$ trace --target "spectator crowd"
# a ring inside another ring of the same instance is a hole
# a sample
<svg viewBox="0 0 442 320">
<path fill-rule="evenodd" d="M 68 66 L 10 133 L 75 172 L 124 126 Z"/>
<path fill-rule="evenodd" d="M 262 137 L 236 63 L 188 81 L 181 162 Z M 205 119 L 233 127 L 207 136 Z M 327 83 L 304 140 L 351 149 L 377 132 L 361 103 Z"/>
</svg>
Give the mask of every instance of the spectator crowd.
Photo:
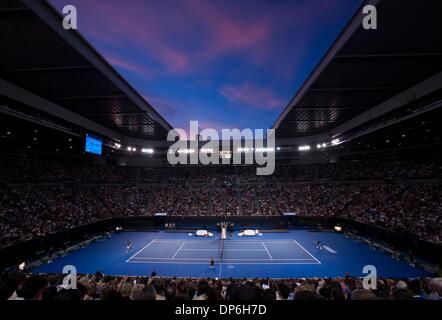
<svg viewBox="0 0 442 320">
<path fill-rule="evenodd" d="M 93 275 L 77 275 L 77 289 L 71 289 L 63 284 L 62 280 L 64 275 L 50 274 L 41 275 L 37 274 L 11 273 L 0 275 L 0 300 L 42 300 L 46 301 L 69 300 L 157 300 L 178 301 L 201 300 L 264 300 L 327 301 L 380 300 L 442 300 L 442 278 L 391 279 L 387 278 L 377 278 L 376 289 L 365 289 L 361 279 L 348 276 L 336 278 L 286 279 L 281 280 L 261 279 L 193 279 L 161 278 L 156 276 L 144 277 L 121 277 L 107 276 L 98 271 Z"/>
<path fill-rule="evenodd" d="M 243 166 L 223 166 L 215 167 L 193 166 L 146 168 L 102 166 L 102 167 L 20 160 L 0 159 L 0 248 L 13 244 L 107 218 L 126 216 L 146 216 L 161 212 L 176 215 L 226 215 L 279 215 L 288 211 L 307 216 L 340 216 L 398 231 L 415 235 L 421 239 L 442 244 L 442 197 L 441 164 L 439 160 L 369 161 L 346 162 L 333 164 L 278 166 L 273 176 L 256 176 L 254 168 Z"/>
</svg>

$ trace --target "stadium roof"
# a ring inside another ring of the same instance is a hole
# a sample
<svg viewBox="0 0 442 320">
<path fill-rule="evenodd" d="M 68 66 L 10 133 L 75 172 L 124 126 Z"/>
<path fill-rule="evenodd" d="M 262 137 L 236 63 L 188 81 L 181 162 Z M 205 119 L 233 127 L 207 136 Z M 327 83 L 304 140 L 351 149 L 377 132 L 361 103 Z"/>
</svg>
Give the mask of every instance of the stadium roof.
<svg viewBox="0 0 442 320">
<path fill-rule="evenodd" d="M 367 31 L 362 28 L 362 5 L 315 69 L 283 111 L 273 126 L 277 131 L 277 138 L 316 137 L 331 137 L 373 119 L 373 113 L 367 116 L 367 110 L 379 109 L 388 112 L 434 91 L 442 87 L 442 21 L 440 17 L 442 2 L 429 0 L 416 1 L 400 0 L 366 0 L 363 5 L 376 4 L 378 12 L 378 30 Z M 172 128 L 145 99 L 134 90 L 81 35 L 74 31 L 63 30 L 59 14 L 45 0 L 5 0 L 0 3 L 0 40 L 2 44 L 2 58 L 0 62 L 0 97 L 8 94 L 7 99 L 19 99 L 19 105 L 24 104 L 67 120 L 77 119 L 76 124 L 85 125 L 88 129 L 105 133 L 110 137 L 130 137 L 154 140 L 164 140 L 167 132 Z M 402 98 L 398 103 L 385 106 L 385 102 L 401 94 Z M 416 85 L 426 81 L 424 90 L 415 90 Z M 55 112 L 58 106 L 73 112 Z M 375 113 L 381 115 L 383 111 Z"/>
<path fill-rule="evenodd" d="M 354 16 L 309 77 L 283 111 L 273 126 L 276 130 L 278 138 L 306 137 L 326 133 L 329 138 L 349 128 L 349 120 L 366 113 L 365 121 L 371 120 L 365 111 L 379 106 L 389 100 L 408 90 L 404 100 L 409 102 L 442 87 L 442 21 L 441 17 L 442 1 L 423 0 L 419 1 L 377 0 L 375 1 L 365 1 L 363 5 L 371 4 L 376 5 L 378 17 L 378 30 L 365 30 L 362 26 L 362 6 Z M 433 78 L 423 86 L 428 89 L 416 96 L 417 89 L 412 87 L 428 79 Z M 388 112 L 386 105 L 382 107 Z M 338 126 L 342 130 L 335 130 Z"/>
<path fill-rule="evenodd" d="M 54 112 L 58 106 L 73 112 L 61 113 L 66 120 L 77 114 L 87 120 L 79 120 L 80 123 L 99 124 L 88 128 L 96 131 L 100 128 L 108 128 L 117 135 L 156 140 L 165 139 L 168 130 L 173 129 L 146 100 L 124 79 L 105 60 L 80 34 L 72 30 L 67 31 L 63 29 L 60 15 L 45 0 L 1 0 L 0 5 L 0 41 L 2 48 L 0 63 L 0 95 L 9 95 L 8 98 L 20 98 L 29 93 L 29 99 L 20 101 L 47 113 Z"/>
</svg>

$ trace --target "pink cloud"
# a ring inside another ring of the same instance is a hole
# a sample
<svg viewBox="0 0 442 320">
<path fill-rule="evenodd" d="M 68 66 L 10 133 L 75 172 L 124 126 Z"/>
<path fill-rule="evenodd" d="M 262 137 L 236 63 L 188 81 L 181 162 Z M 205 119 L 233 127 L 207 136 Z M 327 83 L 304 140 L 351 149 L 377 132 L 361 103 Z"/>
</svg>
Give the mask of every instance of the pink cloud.
<svg viewBox="0 0 442 320">
<path fill-rule="evenodd" d="M 182 107 L 179 102 L 168 98 L 150 94 L 144 94 L 143 96 L 147 102 L 148 101 L 160 114 L 167 118 L 172 118 L 177 115 L 182 114 L 183 114 L 185 110 Z"/>
<path fill-rule="evenodd" d="M 127 60 L 124 60 L 117 57 L 105 54 L 106 60 L 112 65 L 116 67 L 122 68 L 126 70 L 130 71 L 134 73 L 141 73 L 145 74 L 148 73 L 146 68 L 140 65 L 132 63 Z"/>
<path fill-rule="evenodd" d="M 179 73 L 177 74 L 187 73 L 191 69 L 190 60 L 188 56 L 185 53 L 171 49 L 165 46 L 160 46 L 157 48 L 159 55 L 160 59 L 166 67 L 171 73 Z"/>
<path fill-rule="evenodd" d="M 172 124 L 177 128 L 181 128 L 187 132 L 189 131 L 190 121 L 198 121 L 199 131 L 208 128 L 217 130 L 221 135 L 221 130 L 224 129 L 240 128 L 238 124 L 230 123 L 208 119 L 206 118 L 211 116 L 206 115 L 202 116 L 199 111 L 199 107 L 192 104 L 192 107 L 187 103 L 166 97 L 149 94 L 144 94 L 143 97 L 158 111 L 164 116 L 169 119 L 175 120 Z M 182 116 L 186 114 L 186 118 Z"/>
<path fill-rule="evenodd" d="M 102 43 L 117 48 L 123 48 L 129 44 L 161 63 L 167 72 L 174 74 L 184 74 L 201 69 L 218 58 L 228 54 L 243 51 L 248 51 L 254 60 L 261 60 L 268 55 L 268 44 L 272 37 L 272 21 L 271 16 L 261 16 L 256 19 L 236 19 L 232 16 L 218 4 L 208 1 L 187 0 L 172 8 L 163 8 L 161 3 L 140 1 L 122 2 L 89 1 L 88 10 L 94 13 L 94 19 L 89 18 L 85 22 L 86 28 L 85 32 Z M 195 48 L 189 47 L 189 43 L 195 44 Z M 184 40 L 185 44 L 180 44 L 180 40 Z"/>
<path fill-rule="evenodd" d="M 88 15 L 81 10 L 81 0 L 73 0 L 85 17 L 80 26 L 88 34 L 107 46 L 120 49 L 129 46 L 160 63 L 163 69 L 159 72 L 177 75 L 184 75 L 202 70 L 206 72 L 213 62 L 220 58 L 231 54 L 244 53 L 249 62 L 260 65 L 264 63 L 293 73 L 296 66 L 287 67 L 287 64 L 299 64 L 303 53 L 291 55 L 291 59 L 284 59 L 284 63 L 274 62 L 282 59 L 279 55 L 287 56 L 283 53 L 279 53 L 278 45 L 275 41 L 275 36 L 293 26 L 301 28 L 306 39 L 300 39 L 304 44 L 313 38 L 315 23 L 320 19 L 329 19 L 330 13 L 344 0 L 325 0 L 294 2 L 289 5 L 275 5 L 271 11 L 257 8 L 238 2 L 195 0 L 184 0 L 171 3 L 167 1 L 87 1 L 87 12 L 94 12 Z M 293 41 L 300 41 L 296 36 Z M 300 51 L 304 48 L 300 45 Z"/>
<path fill-rule="evenodd" d="M 266 88 L 255 85 L 248 82 L 241 85 L 226 85 L 219 89 L 219 93 L 229 100 L 235 103 L 241 103 L 246 105 L 252 108 L 268 110 L 277 109 L 281 108 L 285 101 L 279 98 L 270 90 Z"/>
<path fill-rule="evenodd" d="M 119 50 L 129 48 L 135 48 L 139 53 L 143 53 L 153 58 L 162 64 L 165 69 L 171 73 L 185 73 L 190 69 L 189 62 L 189 56 L 178 48 L 174 48 L 168 40 L 167 32 L 177 31 L 171 28 L 168 24 L 164 23 L 164 14 L 155 14 L 154 7 L 143 2 L 127 2 L 123 1 L 110 3 L 105 1 L 89 1 L 87 7 L 89 12 L 94 12 L 93 19 L 90 15 L 81 26 L 80 32 L 87 34 L 108 47 Z M 119 64 L 129 70 L 134 71 L 133 66 Z"/>
<path fill-rule="evenodd" d="M 207 129 L 213 129 L 217 131 L 220 136 L 221 134 L 223 129 L 240 129 L 240 125 L 228 122 L 224 122 L 211 120 L 204 119 L 199 121 L 199 126 L 200 130 Z"/>
<path fill-rule="evenodd" d="M 206 31 L 210 35 L 202 55 L 207 60 L 211 60 L 226 54 L 242 51 L 249 51 L 253 57 L 261 56 L 266 56 L 268 52 L 268 45 L 271 40 L 273 27 L 272 23 L 274 22 L 271 16 L 266 14 L 261 14 L 257 17 L 247 19 L 247 13 L 245 17 L 243 12 L 238 12 L 242 17 L 236 17 L 224 7 L 220 7 L 216 2 L 200 0 L 188 0 L 187 4 L 192 14 L 201 26 L 201 29 Z"/>
<path fill-rule="evenodd" d="M 227 122 L 216 121 L 204 119 L 205 120 L 197 119 L 191 119 L 187 121 L 181 121 L 174 127 L 184 131 L 186 136 L 181 136 L 182 138 L 189 139 L 190 135 L 190 121 L 198 121 L 198 128 L 199 132 L 205 129 L 211 129 L 215 130 L 218 134 L 220 140 L 222 137 L 222 129 L 241 129 L 239 125 Z"/>
</svg>

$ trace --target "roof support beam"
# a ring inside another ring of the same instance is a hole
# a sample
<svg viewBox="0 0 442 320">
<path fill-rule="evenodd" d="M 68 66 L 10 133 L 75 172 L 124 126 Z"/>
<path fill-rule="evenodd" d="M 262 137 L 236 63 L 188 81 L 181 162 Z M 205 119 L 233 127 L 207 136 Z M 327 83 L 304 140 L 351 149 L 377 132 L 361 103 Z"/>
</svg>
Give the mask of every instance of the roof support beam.
<svg viewBox="0 0 442 320">
<path fill-rule="evenodd" d="M 138 92 L 94 49 L 79 33 L 74 30 L 65 30 L 62 26 L 62 18 L 59 12 L 54 9 L 47 1 L 20 0 L 38 16 L 57 34 L 72 47 L 78 52 L 101 72 L 115 85 L 123 92 L 140 108 L 148 112 L 152 119 L 153 119 L 157 122 L 167 131 L 171 130 L 172 126 L 148 103 L 142 95 Z"/>
<path fill-rule="evenodd" d="M 314 119 L 316 120 L 285 120 L 284 122 L 292 123 L 307 122 L 311 122 L 315 123 L 318 122 L 322 122 L 333 123 L 337 121 L 338 120 L 318 120 Z"/>
<path fill-rule="evenodd" d="M 422 108 L 421 109 L 401 118 L 393 120 L 388 121 L 388 123 L 383 123 L 379 125 L 374 126 L 370 128 L 357 133 L 353 136 L 351 136 L 351 140 L 368 134 L 390 126 L 404 121 L 411 118 L 415 117 L 419 115 L 436 109 L 442 107 L 442 100 L 440 100 Z"/>
<path fill-rule="evenodd" d="M 24 89 L 19 87 L 0 78 L 0 94 L 8 98 L 36 109 L 42 112 L 67 121 L 108 138 L 123 141 L 123 135 L 116 132 L 93 121 L 75 113 Z"/>
<path fill-rule="evenodd" d="M 77 96 L 65 97 L 59 96 L 61 97 L 53 97 L 49 99 L 55 101 L 75 100 L 90 100 L 95 99 L 93 100 L 100 99 L 118 99 L 127 98 L 127 96 L 125 95 L 99 95 L 95 96 Z"/>
<path fill-rule="evenodd" d="M 274 129 L 278 128 L 282 121 L 296 104 L 300 101 L 308 89 L 316 80 L 322 72 L 342 48 L 354 33 L 361 27 L 364 16 L 362 12 L 363 6 L 370 5 L 376 6 L 380 0 L 365 0 L 350 21 L 324 56 L 311 74 L 288 104 L 284 109 L 272 127 Z"/>
<path fill-rule="evenodd" d="M 345 59 L 362 58 L 366 59 L 367 58 L 394 58 L 392 59 L 401 58 L 422 58 L 441 57 L 442 53 L 412 53 L 408 54 L 394 53 L 392 54 L 365 54 L 343 55 L 338 55 L 333 58 L 336 59 Z"/>
<path fill-rule="evenodd" d="M 359 126 L 364 123 L 382 116 L 385 114 L 438 90 L 442 88 L 442 71 L 435 75 L 404 91 L 374 107 L 336 127 L 329 131 L 314 135 L 302 137 L 286 138 L 278 139 L 277 143 L 284 144 L 313 143 L 320 141 L 327 141 L 334 138 L 339 137 L 350 130 Z"/>
<path fill-rule="evenodd" d="M 367 108 L 363 106 L 356 107 L 358 106 L 314 106 L 308 107 L 310 106 L 301 107 L 297 106 L 292 110 L 295 111 L 297 110 L 302 111 L 309 111 L 334 110 L 364 110 Z"/>
<path fill-rule="evenodd" d="M 99 117 L 112 116 L 122 116 L 139 115 L 148 115 L 148 113 L 146 112 L 117 112 L 113 113 L 91 113 L 86 115 L 91 116 L 95 116 Z"/>
<path fill-rule="evenodd" d="M 119 127 L 123 127 L 121 128 L 128 127 L 136 127 L 149 126 L 153 127 L 151 126 L 156 126 L 156 124 L 154 123 L 143 123 L 145 124 L 141 123 L 140 124 L 136 123 L 138 124 L 122 124 L 117 126 Z"/>
<path fill-rule="evenodd" d="M 29 9 L 27 7 L 23 6 L 21 7 L 16 7 L 4 8 L 0 9 L 0 13 L 16 12 L 19 11 L 28 11 Z"/>
<path fill-rule="evenodd" d="M 87 69 L 91 69 L 95 68 L 91 65 L 84 65 L 80 66 L 73 66 L 55 67 L 51 67 L 31 68 L 24 68 L 10 69 L 6 69 L 0 70 L 0 73 L 21 73 L 34 72 L 63 71 L 82 70 Z"/>
<path fill-rule="evenodd" d="M 391 90 L 402 90 L 403 88 L 404 87 L 388 86 L 386 87 L 345 87 L 325 88 L 311 88 L 307 90 L 310 92 L 320 92 L 339 91 L 370 91 Z"/>
<path fill-rule="evenodd" d="M 335 137 L 345 133 L 345 132 L 371 120 L 375 119 L 385 114 L 433 92 L 442 88 L 442 71 L 435 75 L 408 89 L 386 101 L 374 107 L 355 117 L 331 130 L 330 135 L 331 137 Z"/>
<path fill-rule="evenodd" d="M 50 122 L 45 119 L 40 119 L 37 117 L 26 114 L 13 109 L 11 109 L 7 106 L 3 105 L 0 105 L 0 113 L 1 113 L 17 118 L 30 122 L 34 123 L 38 125 L 53 129 L 67 134 L 79 137 L 81 137 L 81 135 L 67 128 L 60 125 L 56 124 Z"/>
</svg>

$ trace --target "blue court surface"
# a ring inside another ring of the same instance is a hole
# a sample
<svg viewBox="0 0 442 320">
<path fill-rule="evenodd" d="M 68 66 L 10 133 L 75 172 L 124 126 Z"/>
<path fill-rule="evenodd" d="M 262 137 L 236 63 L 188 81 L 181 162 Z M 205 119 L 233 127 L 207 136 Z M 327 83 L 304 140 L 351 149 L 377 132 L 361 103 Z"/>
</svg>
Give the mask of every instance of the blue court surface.
<svg viewBox="0 0 442 320">
<path fill-rule="evenodd" d="M 427 271 L 409 266 L 405 261 L 397 261 L 385 253 L 370 249 L 367 245 L 353 241 L 341 234 L 330 232 L 311 232 L 304 230 L 292 230 L 285 233 L 265 233 L 260 237 L 246 238 L 235 237 L 221 242 L 218 234 L 211 238 L 199 238 L 183 233 L 149 232 L 122 232 L 100 241 L 93 242 L 89 246 L 70 253 L 49 263 L 38 266 L 32 272 L 49 272 L 60 273 L 65 265 L 74 265 L 79 273 L 94 273 L 98 270 L 108 275 L 131 275 L 135 276 L 148 275 L 154 270 L 160 276 L 228 278 L 259 277 L 281 278 L 298 277 L 343 277 L 347 271 L 353 276 L 364 276 L 362 270 L 365 265 L 372 265 L 376 267 L 378 276 L 391 277 L 406 277 L 431 276 Z M 128 241 L 133 241 L 133 250 L 128 253 L 126 246 Z M 209 262 L 212 257 L 215 261 L 215 267 L 210 269 Z M 321 241 L 323 249 L 316 248 L 316 239 Z"/>
</svg>

